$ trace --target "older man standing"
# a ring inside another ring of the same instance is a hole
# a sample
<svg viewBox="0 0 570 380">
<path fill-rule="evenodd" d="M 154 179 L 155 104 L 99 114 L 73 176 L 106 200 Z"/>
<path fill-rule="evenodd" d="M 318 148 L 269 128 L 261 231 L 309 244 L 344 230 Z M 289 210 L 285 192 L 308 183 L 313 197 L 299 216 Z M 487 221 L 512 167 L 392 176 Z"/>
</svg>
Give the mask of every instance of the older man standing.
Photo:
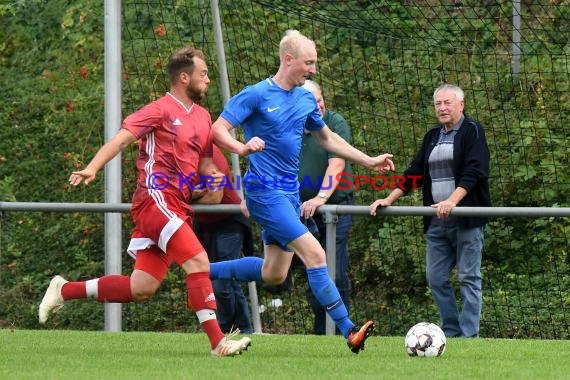
<svg viewBox="0 0 570 380">
<path fill-rule="evenodd" d="M 478 337 L 482 305 L 482 289 L 481 264 L 486 218 L 477 216 L 454 217 L 452 210 L 455 206 L 472 207 L 490 207 L 491 203 L 488 181 L 490 155 L 484 131 L 480 124 L 464 114 L 464 92 L 459 86 L 444 84 L 436 89 L 433 96 L 436 117 L 440 123 L 426 133 L 421 147 L 411 164 L 404 172 L 404 176 L 422 176 L 417 185 L 422 188 L 424 206 L 430 206 L 436 209 L 436 216 L 424 216 L 424 232 L 427 243 L 426 262 L 426 279 L 439 309 L 442 329 L 448 337 Z M 386 198 L 376 200 L 370 207 L 371 214 L 375 215 L 378 206 L 388 206 L 413 189 L 412 180 L 408 179 L 404 185 L 404 190 L 395 189 Z M 451 270 L 456 267 L 463 304 L 460 315 L 450 278 Z"/>
</svg>

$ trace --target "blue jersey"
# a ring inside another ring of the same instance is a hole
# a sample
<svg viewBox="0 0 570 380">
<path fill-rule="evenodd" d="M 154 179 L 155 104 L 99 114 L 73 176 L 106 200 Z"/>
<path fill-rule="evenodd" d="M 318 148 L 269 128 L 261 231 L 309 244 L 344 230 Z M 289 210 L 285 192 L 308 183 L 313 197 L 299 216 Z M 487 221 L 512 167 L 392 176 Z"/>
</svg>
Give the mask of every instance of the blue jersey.
<svg viewBox="0 0 570 380">
<path fill-rule="evenodd" d="M 267 189 L 272 190 L 278 189 L 288 192 L 298 192 L 298 182 L 299 156 L 304 128 L 311 130 L 320 130 L 325 124 L 319 112 L 314 95 L 303 87 L 296 87 L 289 91 L 282 89 L 270 77 L 256 84 L 247 87 L 229 100 L 221 115 L 226 120 L 234 127 L 240 125 L 243 129 L 246 142 L 256 136 L 265 141 L 265 147 L 263 151 L 248 155 L 249 166 L 244 185 L 246 191 Z"/>
</svg>

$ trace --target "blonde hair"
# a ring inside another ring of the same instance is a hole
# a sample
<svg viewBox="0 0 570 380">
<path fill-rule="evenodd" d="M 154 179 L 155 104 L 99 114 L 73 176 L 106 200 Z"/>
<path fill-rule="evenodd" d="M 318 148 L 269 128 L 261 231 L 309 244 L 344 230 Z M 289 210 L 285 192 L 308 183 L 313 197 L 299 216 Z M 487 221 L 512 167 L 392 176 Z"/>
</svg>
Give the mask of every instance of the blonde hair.
<svg viewBox="0 0 570 380">
<path fill-rule="evenodd" d="M 315 42 L 313 41 L 296 30 L 287 30 L 284 36 L 281 40 L 279 46 L 279 55 L 282 60 L 286 54 L 290 54 L 294 57 L 297 58 L 300 48 L 303 43 L 310 43 L 315 48 Z"/>
</svg>

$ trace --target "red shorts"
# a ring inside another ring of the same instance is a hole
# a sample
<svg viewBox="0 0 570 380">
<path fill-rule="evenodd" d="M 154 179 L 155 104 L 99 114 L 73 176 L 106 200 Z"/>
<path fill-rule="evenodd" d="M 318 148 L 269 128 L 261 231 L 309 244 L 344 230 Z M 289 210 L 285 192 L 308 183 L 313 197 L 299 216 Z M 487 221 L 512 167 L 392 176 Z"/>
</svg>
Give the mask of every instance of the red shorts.
<svg viewBox="0 0 570 380">
<path fill-rule="evenodd" d="M 204 249 L 195 235 L 191 227 L 192 219 L 192 211 L 189 205 L 171 192 L 155 190 L 137 189 L 133 198 L 131 213 L 135 225 L 127 252 L 136 259 L 135 268 L 143 270 L 162 280 L 170 264 L 175 261 L 180 265 L 192 257 L 204 251 Z M 168 245 L 174 234 L 177 236 L 173 243 L 177 246 Z M 142 255 L 140 264 L 138 255 L 139 251 Z"/>
</svg>

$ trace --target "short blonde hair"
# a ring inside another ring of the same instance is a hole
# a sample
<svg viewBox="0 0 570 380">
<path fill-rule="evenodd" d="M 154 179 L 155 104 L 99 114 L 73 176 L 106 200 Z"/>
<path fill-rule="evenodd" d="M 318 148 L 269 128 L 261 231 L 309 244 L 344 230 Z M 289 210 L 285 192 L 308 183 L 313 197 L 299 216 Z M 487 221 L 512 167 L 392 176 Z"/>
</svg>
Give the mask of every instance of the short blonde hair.
<svg viewBox="0 0 570 380">
<path fill-rule="evenodd" d="M 296 58 L 299 52 L 300 48 L 303 43 L 310 43 L 315 48 L 315 42 L 310 39 L 302 34 L 297 30 L 287 30 L 283 38 L 281 39 L 279 47 L 279 55 L 282 60 L 286 54 L 291 54 Z"/>
</svg>

